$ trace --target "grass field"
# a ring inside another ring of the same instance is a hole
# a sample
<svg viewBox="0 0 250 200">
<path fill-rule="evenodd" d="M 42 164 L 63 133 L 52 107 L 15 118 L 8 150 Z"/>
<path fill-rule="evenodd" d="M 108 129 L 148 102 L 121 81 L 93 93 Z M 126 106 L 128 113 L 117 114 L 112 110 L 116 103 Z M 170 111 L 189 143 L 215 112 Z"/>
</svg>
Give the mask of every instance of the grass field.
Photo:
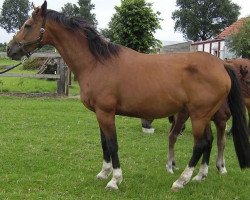
<svg viewBox="0 0 250 200">
<path fill-rule="evenodd" d="M 43 79 L 37 79 L 27 78 L 17 77 L 19 78 L 13 77 L 0 77 L 0 92 L 3 93 L 56 93 L 57 87 L 57 81 L 53 80 L 55 81 L 50 80 L 50 81 Z M 37 70 L 22 70 L 22 66 L 20 66 L 15 69 L 7 73 L 16 73 L 33 74 L 37 73 Z M 1 66 L 5 66 L 14 65 L 18 63 L 17 61 L 14 61 L 7 58 L 0 58 L 0 68 L 1 70 Z M 69 89 L 69 94 L 74 96 L 79 94 L 79 87 L 77 82 L 73 82 Z"/>
<path fill-rule="evenodd" d="M 185 199 L 192 200 L 202 199 L 207 200 L 248 200 L 250 196 L 250 170 L 240 171 L 234 150 L 232 139 L 228 137 L 226 148 L 226 161 L 228 172 L 226 176 L 219 175 L 215 166 L 216 151 L 216 139 L 213 145 L 209 175 L 205 181 L 201 183 L 190 182 L 183 190 L 175 193 L 170 190 L 172 183 L 177 179 L 189 160 L 192 150 L 192 139 L 189 122 L 187 126 L 186 133 L 179 138 L 176 147 L 176 159 L 180 170 L 173 175 L 168 174 L 165 169 L 167 140 L 166 133 L 170 126 L 165 119 L 155 121 L 153 125 L 157 129 L 154 135 L 146 135 L 141 132 L 139 119 L 123 117 L 117 117 L 116 123 L 118 135 L 120 160 L 123 171 L 124 180 L 117 191 L 108 191 L 104 189 L 108 181 L 100 181 L 95 179 L 96 174 L 100 171 L 102 163 L 102 154 L 100 143 L 98 126 L 94 114 L 83 107 L 78 99 L 40 99 L 9 97 L 0 97 L 1 119 L 0 132 L 0 199 L 48 199 L 52 200 L 65 199 L 81 199 L 85 200 L 94 199 L 122 200 L 129 199 L 147 199 L 158 200 L 162 199 L 181 200 Z"/>
</svg>

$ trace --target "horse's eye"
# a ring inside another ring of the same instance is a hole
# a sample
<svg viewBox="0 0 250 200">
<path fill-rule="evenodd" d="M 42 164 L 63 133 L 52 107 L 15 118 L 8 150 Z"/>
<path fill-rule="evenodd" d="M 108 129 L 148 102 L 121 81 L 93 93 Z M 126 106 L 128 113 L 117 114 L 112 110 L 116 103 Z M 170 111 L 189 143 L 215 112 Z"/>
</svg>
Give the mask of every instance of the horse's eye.
<svg viewBox="0 0 250 200">
<path fill-rule="evenodd" d="M 29 24 L 25 24 L 25 26 L 23 27 L 27 28 L 31 28 L 31 25 Z"/>
</svg>

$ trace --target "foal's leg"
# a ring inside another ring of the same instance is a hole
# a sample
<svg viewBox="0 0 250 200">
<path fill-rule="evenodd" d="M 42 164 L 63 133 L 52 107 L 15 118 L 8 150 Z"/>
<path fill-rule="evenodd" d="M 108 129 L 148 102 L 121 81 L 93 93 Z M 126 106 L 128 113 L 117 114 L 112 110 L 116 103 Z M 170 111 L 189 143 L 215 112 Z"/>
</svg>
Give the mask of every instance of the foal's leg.
<svg viewBox="0 0 250 200">
<path fill-rule="evenodd" d="M 224 120 L 220 121 L 214 121 L 215 125 L 216 125 L 217 133 L 217 149 L 218 149 L 216 165 L 217 168 L 221 174 L 226 174 L 227 172 L 225 165 L 224 152 L 226 140 L 225 133 L 226 125 L 226 121 Z"/>
<path fill-rule="evenodd" d="M 170 134 L 169 135 L 169 142 L 168 157 L 168 161 L 166 167 L 166 168 L 168 172 L 174 174 L 173 169 L 177 169 L 175 160 L 174 147 L 175 144 L 178 136 L 181 133 L 183 126 L 188 118 L 189 116 L 188 112 L 185 110 L 183 110 L 176 114 L 176 115 L 172 121 L 172 125 Z"/>
<path fill-rule="evenodd" d="M 172 188 L 173 191 L 176 191 L 184 187 L 185 184 L 189 182 L 192 176 L 194 169 L 205 150 L 207 145 L 208 145 L 206 140 L 204 139 L 203 134 L 205 130 L 206 124 L 208 124 L 209 120 L 203 119 L 191 119 L 192 125 L 192 129 L 193 133 L 194 141 L 193 153 L 188 165 L 183 172 L 179 178 L 173 183 Z"/>
<path fill-rule="evenodd" d="M 213 138 L 211 129 L 211 125 L 209 124 L 206 128 L 204 134 L 204 144 L 205 142 L 203 156 L 201 166 L 198 173 L 193 179 L 193 180 L 197 181 L 201 181 L 205 179 L 207 177 L 208 173 L 208 168 L 210 157 L 212 146 Z"/>
<path fill-rule="evenodd" d="M 111 189 L 118 189 L 118 183 L 119 185 L 122 181 L 122 171 L 120 167 L 120 164 L 118 154 L 118 146 L 116 133 L 115 122 L 115 116 L 113 112 L 111 113 L 106 112 L 101 110 L 97 110 L 96 113 L 97 118 L 99 125 L 101 129 L 102 139 L 102 144 L 104 155 L 104 164 L 105 166 L 99 174 L 103 175 L 102 171 L 104 170 L 105 171 L 106 167 L 108 168 L 107 172 L 103 172 L 105 177 L 106 174 L 107 176 L 110 171 L 110 158 L 111 156 L 111 160 L 113 169 L 113 176 L 111 180 L 107 185 L 106 188 Z"/>
<path fill-rule="evenodd" d="M 217 131 L 217 150 L 218 148 L 217 160 L 216 164 L 217 168 L 221 174 L 226 174 L 227 172 L 225 165 L 224 155 L 224 151 L 226 139 L 225 135 L 226 127 L 227 120 L 230 118 L 231 114 L 227 101 L 225 101 L 220 108 L 215 114 L 213 118 Z"/>
<path fill-rule="evenodd" d="M 105 136 L 103 132 L 100 127 L 101 137 L 101 143 L 103 151 L 103 163 L 101 172 L 97 175 L 97 179 L 107 179 L 111 173 L 113 169 L 112 168 L 110 152 L 109 152 Z"/>
</svg>

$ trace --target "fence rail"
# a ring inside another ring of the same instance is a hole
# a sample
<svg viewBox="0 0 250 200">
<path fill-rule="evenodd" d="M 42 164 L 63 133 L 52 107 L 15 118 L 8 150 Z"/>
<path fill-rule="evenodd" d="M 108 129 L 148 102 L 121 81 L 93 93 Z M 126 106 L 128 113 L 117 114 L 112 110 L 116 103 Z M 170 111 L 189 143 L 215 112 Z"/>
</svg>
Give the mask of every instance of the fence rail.
<svg viewBox="0 0 250 200">
<path fill-rule="evenodd" d="M 0 77 L 17 77 L 27 78 L 46 79 L 52 79 L 57 80 L 57 94 L 62 95 L 68 95 L 69 89 L 69 70 L 67 66 L 65 64 L 63 60 L 60 56 L 59 54 L 53 53 L 37 53 L 32 55 L 33 58 L 38 57 L 50 57 L 56 60 L 57 64 L 57 74 L 25 74 L 7 73 L 1 74 Z"/>
<path fill-rule="evenodd" d="M 4 74 L 0 74 L 0 77 L 19 77 L 30 78 L 45 79 L 52 79 L 56 80 L 60 79 L 60 75 L 44 74 L 20 74 L 10 73 L 6 73 Z"/>
</svg>

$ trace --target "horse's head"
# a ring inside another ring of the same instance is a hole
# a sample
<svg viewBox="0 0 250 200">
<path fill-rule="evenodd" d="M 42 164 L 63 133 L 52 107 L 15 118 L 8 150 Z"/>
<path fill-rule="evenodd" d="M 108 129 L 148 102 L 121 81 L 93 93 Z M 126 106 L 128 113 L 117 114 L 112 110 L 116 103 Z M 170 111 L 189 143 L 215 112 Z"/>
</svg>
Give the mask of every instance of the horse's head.
<svg viewBox="0 0 250 200">
<path fill-rule="evenodd" d="M 29 56 L 34 50 L 43 46 L 43 40 L 45 31 L 46 15 L 47 8 L 47 4 L 46 0 L 45 0 L 42 6 L 40 7 L 34 8 L 34 9 L 32 13 L 32 17 L 27 20 L 9 43 L 7 46 L 7 55 L 13 59 L 16 60 L 20 60 L 24 55 Z"/>
<path fill-rule="evenodd" d="M 244 66 L 240 65 L 240 73 L 242 76 L 242 78 L 245 78 L 248 73 L 248 71 L 247 66 Z"/>
</svg>

